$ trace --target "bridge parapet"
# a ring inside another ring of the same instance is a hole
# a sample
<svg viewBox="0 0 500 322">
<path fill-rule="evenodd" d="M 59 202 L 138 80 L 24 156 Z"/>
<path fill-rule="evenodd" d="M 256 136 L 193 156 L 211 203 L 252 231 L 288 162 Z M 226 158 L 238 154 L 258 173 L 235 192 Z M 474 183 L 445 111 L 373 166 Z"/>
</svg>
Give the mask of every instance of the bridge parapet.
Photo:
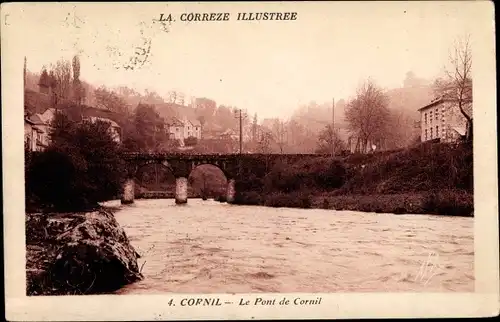
<svg viewBox="0 0 500 322">
<path fill-rule="evenodd" d="M 330 155 L 318 154 L 264 154 L 260 153 L 226 154 L 213 153 L 209 154 L 169 153 L 123 153 L 122 158 L 126 163 L 127 179 L 127 183 L 124 189 L 129 197 L 131 189 L 133 196 L 133 186 L 131 187 L 130 179 L 134 178 L 140 168 L 148 164 L 154 163 L 163 165 L 170 169 L 176 179 L 176 203 L 181 204 L 187 202 L 187 179 L 193 169 L 200 165 L 207 164 L 213 165 L 219 168 L 224 174 L 228 180 L 227 195 L 229 201 L 234 200 L 235 188 L 235 183 L 234 179 L 238 174 L 243 175 L 255 174 L 256 170 L 262 172 L 261 165 L 265 163 L 264 172 L 266 172 L 275 161 L 280 159 L 293 162 L 303 158 L 321 158 L 330 157 Z M 131 201 L 127 199 L 127 204 Z"/>
</svg>

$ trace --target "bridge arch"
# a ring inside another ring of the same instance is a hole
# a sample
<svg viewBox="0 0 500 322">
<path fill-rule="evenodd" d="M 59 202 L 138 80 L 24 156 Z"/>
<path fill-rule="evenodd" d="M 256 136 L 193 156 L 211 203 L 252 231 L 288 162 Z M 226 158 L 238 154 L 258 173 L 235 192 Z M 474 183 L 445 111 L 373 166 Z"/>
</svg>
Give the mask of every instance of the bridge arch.
<svg viewBox="0 0 500 322">
<path fill-rule="evenodd" d="M 139 163 L 137 166 L 135 172 L 132 177 L 134 181 L 134 193 L 135 197 L 144 198 L 158 198 L 162 197 L 173 198 L 175 189 L 176 179 L 174 173 L 174 171 L 167 161 L 149 160 Z"/>
<path fill-rule="evenodd" d="M 226 197 L 228 182 L 230 179 L 224 169 L 213 163 L 200 163 L 193 166 L 188 176 L 188 188 L 200 197 L 205 200 L 209 198 L 224 200 Z M 221 199 L 221 196 L 225 198 Z"/>
</svg>

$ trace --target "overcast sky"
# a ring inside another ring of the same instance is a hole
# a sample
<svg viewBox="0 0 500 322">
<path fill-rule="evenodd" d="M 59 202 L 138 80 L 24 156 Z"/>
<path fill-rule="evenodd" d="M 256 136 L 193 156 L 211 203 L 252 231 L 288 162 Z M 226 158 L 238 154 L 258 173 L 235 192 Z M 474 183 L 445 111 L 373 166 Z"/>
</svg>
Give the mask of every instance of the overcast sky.
<svg viewBox="0 0 500 322">
<path fill-rule="evenodd" d="M 369 77 L 385 88 L 401 87 L 406 73 L 411 70 L 419 77 L 432 79 L 441 72 L 455 38 L 471 32 L 476 8 L 469 2 L 411 2 L 323 3 L 256 4 L 153 4 L 125 4 L 112 6 L 104 4 L 33 4 L 27 7 L 20 18 L 25 29 L 23 37 L 29 70 L 39 72 L 42 67 L 62 57 L 69 59 L 78 52 L 81 58 L 81 78 L 95 85 L 117 86 L 126 85 L 141 91 L 148 88 L 164 96 L 172 89 L 184 92 L 188 96 L 208 97 L 216 100 L 218 104 L 232 105 L 258 113 L 260 117 L 285 116 L 300 105 L 314 100 L 319 103 L 352 96 L 360 82 Z M 161 31 L 159 24 L 151 23 L 162 13 L 171 13 L 177 21 L 182 12 L 231 12 L 231 21 L 187 23 L 179 21 L 173 22 L 168 33 Z M 116 69 L 115 66 L 122 66 L 141 43 L 141 28 L 146 37 L 151 39 L 151 54 L 146 64 L 139 70 Z M 297 11 L 297 21 L 236 21 L 236 12 L 264 12 L 276 12 Z"/>
</svg>

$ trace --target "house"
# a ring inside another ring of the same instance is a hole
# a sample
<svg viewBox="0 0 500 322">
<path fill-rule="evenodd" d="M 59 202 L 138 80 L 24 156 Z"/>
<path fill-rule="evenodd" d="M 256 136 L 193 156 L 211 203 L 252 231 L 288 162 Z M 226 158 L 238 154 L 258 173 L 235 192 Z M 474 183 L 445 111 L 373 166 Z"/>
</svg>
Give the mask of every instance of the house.
<svg viewBox="0 0 500 322">
<path fill-rule="evenodd" d="M 93 123 L 97 122 L 98 121 L 104 122 L 109 124 L 110 126 L 108 130 L 110 134 L 112 139 L 117 143 L 120 143 L 122 135 L 121 131 L 121 127 L 114 121 L 110 119 L 96 116 L 91 116 L 87 117 L 84 117 L 83 120 L 85 121 L 89 121 Z"/>
<path fill-rule="evenodd" d="M 466 119 L 461 113 L 454 102 L 443 97 L 439 97 L 419 109 L 420 115 L 421 142 L 438 139 L 442 142 L 452 142 L 456 141 L 465 135 L 467 126 Z"/>
<path fill-rule="evenodd" d="M 183 117 L 182 123 L 184 124 L 184 138 L 192 137 L 196 137 L 197 139 L 201 139 L 201 124 L 199 120 L 195 119 L 188 119 L 187 117 Z"/>
<path fill-rule="evenodd" d="M 170 139 L 175 139 L 180 141 L 183 142 L 184 138 L 184 123 L 182 122 L 178 119 L 174 117 L 172 117 L 168 119 L 166 123 L 167 127 L 166 126 L 169 136 Z"/>
<path fill-rule="evenodd" d="M 25 146 L 31 151 L 43 151 L 48 146 L 49 140 L 49 136 L 48 129 L 43 127 L 47 125 L 42 122 L 39 116 L 35 115 L 30 117 L 26 115 L 24 119 L 24 136 Z"/>
</svg>

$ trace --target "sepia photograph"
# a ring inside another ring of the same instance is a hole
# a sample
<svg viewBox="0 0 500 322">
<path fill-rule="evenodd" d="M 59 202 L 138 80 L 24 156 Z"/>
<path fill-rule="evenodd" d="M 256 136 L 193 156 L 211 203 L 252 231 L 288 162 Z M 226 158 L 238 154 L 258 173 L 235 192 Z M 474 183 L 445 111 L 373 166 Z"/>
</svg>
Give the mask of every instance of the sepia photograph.
<svg viewBox="0 0 500 322">
<path fill-rule="evenodd" d="M 17 65 L 8 65 L 19 106 L 3 103 L 2 113 L 16 113 L 3 124 L 4 137 L 15 129 L 21 138 L 7 142 L 19 153 L 4 172 L 16 168 L 21 201 L 17 200 L 19 231 L 24 265 L 13 274 L 24 280 L 23 299 L 50 301 L 90 298 L 97 295 L 117 301 L 130 295 L 173 295 L 162 300 L 165 310 L 219 307 L 223 309 L 287 309 L 326 310 L 337 302 L 327 299 L 328 294 L 386 293 L 451 296 L 478 292 L 478 242 L 478 217 L 487 218 L 496 254 L 486 266 L 498 274 L 498 219 L 497 206 L 496 195 L 496 174 L 479 172 L 487 169 L 480 149 L 495 157 L 488 169 L 496 170 L 496 123 L 477 123 L 496 117 L 495 68 L 491 65 L 492 78 L 483 76 L 485 52 L 494 65 L 493 29 L 487 31 L 478 17 L 493 17 L 493 6 L 483 2 L 431 2 L 229 3 L 110 4 L 42 3 L 9 4 L 10 15 L 2 15 L 2 29 L 18 24 L 17 31 L 2 37 L 2 54 L 10 49 Z M 471 311 L 498 313 L 498 287 L 491 309 Z M 42 315 L 25 319 L 49 319 L 46 307 Z M 481 177 L 490 177 L 490 192 Z M 175 318 L 157 314 L 158 319 Z"/>
</svg>

